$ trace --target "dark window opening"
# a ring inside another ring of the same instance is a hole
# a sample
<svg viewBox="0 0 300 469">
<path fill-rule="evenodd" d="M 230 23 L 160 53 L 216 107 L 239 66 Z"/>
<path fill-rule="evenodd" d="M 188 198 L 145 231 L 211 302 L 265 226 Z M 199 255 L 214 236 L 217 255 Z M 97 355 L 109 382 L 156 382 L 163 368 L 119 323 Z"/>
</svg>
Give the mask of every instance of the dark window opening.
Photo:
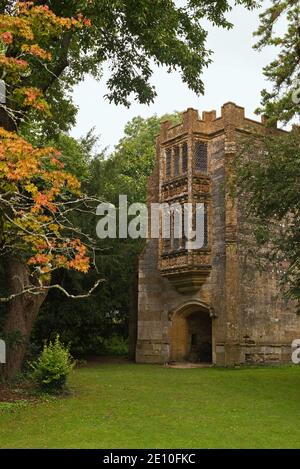
<svg viewBox="0 0 300 469">
<path fill-rule="evenodd" d="M 183 209 L 182 205 L 178 206 L 178 211 L 176 208 L 175 210 L 172 214 L 172 232 L 173 248 L 175 251 L 180 249 L 182 244 L 182 235 L 183 237 L 182 230 L 182 221 L 184 217 L 183 218 L 182 207 Z"/>
<path fill-rule="evenodd" d="M 203 243 L 203 247 L 207 247 L 208 243 L 208 208 L 206 203 L 204 206 L 204 216 L 202 220 L 202 216 L 201 218 L 201 222 L 203 220 L 204 228 L 203 226 L 204 234 L 203 232 L 204 238 Z M 195 233 L 197 229 L 198 231 L 200 228 L 201 227 L 197 226 L 196 213 L 196 207 L 193 208 L 192 228 Z M 199 223 L 199 218 L 198 220 L 198 225 Z M 198 214 L 197 219 L 199 216 Z"/>
<path fill-rule="evenodd" d="M 185 173 L 187 172 L 188 166 L 188 144 L 186 143 L 184 143 L 182 147 L 182 172 Z"/>
<path fill-rule="evenodd" d="M 173 248 L 175 251 L 180 249 L 180 238 L 178 238 L 174 237 L 173 242 Z"/>
<path fill-rule="evenodd" d="M 207 173 L 208 169 L 208 159 L 207 144 L 203 142 L 197 141 L 195 143 L 194 153 L 194 157 L 195 169 L 200 171 L 203 172 Z"/>
<path fill-rule="evenodd" d="M 171 165 L 172 151 L 173 150 L 170 149 L 166 150 L 166 178 L 169 178 L 171 175 Z"/>
<path fill-rule="evenodd" d="M 171 250 L 171 240 L 167 238 L 166 237 L 163 241 L 163 249 L 164 253 L 169 253 Z"/>
<path fill-rule="evenodd" d="M 174 150 L 174 176 L 178 176 L 179 175 L 179 171 L 180 155 L 180 147 L 176 146 Z"/>
<path fill-rule="evenodd" d="M 188 240 L 186 234 L 186 213 L 183 207 L 182 225 L 182 232 L 181 243 L 181 247 L 182 249 L 186 249 L 186 244 Z"/>
</svg>

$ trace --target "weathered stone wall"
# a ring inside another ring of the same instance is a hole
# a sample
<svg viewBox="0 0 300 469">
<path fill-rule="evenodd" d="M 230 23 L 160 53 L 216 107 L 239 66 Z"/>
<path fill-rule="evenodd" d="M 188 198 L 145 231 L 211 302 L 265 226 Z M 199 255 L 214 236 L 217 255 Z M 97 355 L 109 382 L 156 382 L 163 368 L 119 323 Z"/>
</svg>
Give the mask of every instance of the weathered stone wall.
<svg viewBox="0 0 300 469">
<path fill-rule="evenodd" d="M 249 248 L 255 249 L 255 243 L 245 211 L 243 200 L 239 200 L 237 204 L 238 222 L 238 241 L 239 287 L 238 302 L 239 308 L 237 320 L 239 333 L 240 353 L 240 361 L 247 363 L 275 363 L 291 361 L 291 344 L 293 340 L 300 337 L 300 317 L 296 315 L 296 307 L 294 303 L 286 300 L 279 287 L 279 276 L 276 265 L 267 264 L 266 259 L 262 257 L 262 253 L 257 249 L 255 258 Z"/>
<path fill-rule="evenodd" d="M 154 363 L 162 361 L 163 328 L 162 325 L 163 316 L 162 305 L 162 295 L 161 276 L 157 269 L 158 255 L 158 242 L 154 240 L 149 240 L 140 259 L 139 280 L 139 286 L 138 290 L 139 294 L 138 306 L 139 310 L 138 331 L 138 339 L 136 353 L 136 362 Z"/>
<path fill-rule="evenodd" d="M 162 279 L 158 267 L 158 252 L 159 240 L 155 239 L 149 239 L 140 257 L 138 279 L 138 320 L 137 335 L 136 358 L 136 362 L 153 363 L 161 363 L 163 360 L 164 347 L 163 320 Z M 160 140 L 158 137 L 157 142 L 157 157 L 154 170 L 148 181 L 148 198 L 147 202 L 150 209 L 150 203 L 159 201 L 159 183 L 160 161 Z"/>
<path fill-rule="evenodd" d="M 291 362 L 291 342 L 300 336 L 300 317 L 296 315 L 295 305 L 285 300 L 279 288 L 278 276 L 273 268 L 261 271 L 251 256 L 247 253 L 247 249 L 243 246 L 244 238 L 239 248 L 238 255 L 240 276 L 238 301 L 239 309 L 237 320 L 239 335 L 240 351 L 241 349 L 240 361 L 245 363 L 280 362 Z M 239 214 L 239 225 L 241 232 L 243 225 L 243 214 L 242 210 Z"/>
<path fill-rule="evenodd" d="M 198 289 L 183 293 L 161 269 L 166 265 L 180 272 L 180 259 L 191 259 L 184 252 L 178 256 L 169 256 L 162 262 L 161 240 L 148 240 L 140 258 L 138 298 L 138 334 L 136 357 L 137 362 L 162 363 L 172 360 L 179 360 L 186 356 L 191 333 L 186 319 L 192 314 L 209 314 L 212 318 L 212 360 L 215 364 L 228 366 L 241 363 L 270 363 L 291 361 L 291 341 L 300 336 L 300 318 L 296 316 L 294 306 L 284 300 L 278 289 L 276 274 L 271 268 L 261 274 L 246 253 L 243 244 L 248 235 L 247 223 L 241 201 L 237 202 L 232 199 L 228 185 L 232 172 L 232 162 L 236 156 L 237 135 L 254 131 L 265 132 L 265 126 L 244 117 L 244 109 L 232 103 L 228 103 L 222 107 L 221 117 L 217 118 L 215 111 L 203 113 L 203 119 L 199 119 L 196 111 L 188 110 L 183 116 L 183 123 L 171 128 L 169 123 L 164 123 L 157 144 L 157 160 L 155 169 L 149 181 L 148 202 L 157 202 L 178 196 L 190 201 L 197 197 L 192 186 L 195 180 L 208 204 L 209 218 L 208 245 L 203 254 L 203 262 L 210 258 L 210 268 Z M 187 140 L 191 152 L 194 138 L 206 140 L 208 147 L 208 161 L 209 187 L 194 177 L 190 153 L 189 168 L 186 176 L 189 182 L 185 195 L 180 193 L 185 184 L 184 180 L 166 185 L 164 178 L 165 168 L 163 149 Z M 183 274 L 190 275 L 188 269 Z M 209 194 L 205 193 L 207 187 Z"/>
<path fill-rule="evenodd" d="M 225 134 L 214 138 L 209 144 L 209 155 L 210 166 L 209 166 L 212 182 L 211 201 L 212 207 L 210 228 L 211 232 L 212 248 L 212 269 L 210 278 L 207 284 L 207 288 L 209 285 L 210 295 L 209 301 L 215 315 L 213 322 L 213 361 L 221 365 L 225 365 L 225 349 L 224 345 L 226 340 L 226 317 L 225 276 L 226 260 L 225 237 Z"/>
</svg>

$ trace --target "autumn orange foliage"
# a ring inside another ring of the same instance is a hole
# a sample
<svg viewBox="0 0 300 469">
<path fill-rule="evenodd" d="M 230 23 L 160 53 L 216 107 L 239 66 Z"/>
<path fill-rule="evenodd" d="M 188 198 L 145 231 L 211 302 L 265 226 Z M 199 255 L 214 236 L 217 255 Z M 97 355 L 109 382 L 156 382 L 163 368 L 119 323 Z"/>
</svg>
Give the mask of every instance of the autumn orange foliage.
<svg viewBox="0 0 300 469">
<path fill-rule="evenodd" d="M 70 239 L 66 235 L 66 229 L 70 233 L 70 226 L 66 227 L 62 221 L 65 204 L 73 200 L 79 201 L 82 196 L 79 182 L 75 177 L 64 170 L 63 164 L 60 160 L 61 154 L 54 148 L 35 148 L 27 141 L 15 132 L 9 132 L 0 126 L 0 216 L 3 227 L 0 241 L 9 249 L 17 251 L 41 277 L 49 275 L 54 269 L 62 267 L 87 272 L 90 265 L 87 247 L 77 237 Z M 49 62 L 53 59 L 51 53 L 40 44 L 47 44 L 49 38 L 58 37 L 66 31 L 88 27 L 91 23 L 81 15 L 76 18 L 62 18 L 57 16 L 46 6 L 39 6 L 32 2 L 18 2 L 14 15 L 0 15 L 0 40 L 3 46 L 0 50 L 0 68 L 4 73 L 10 88 L 10 96 L 18 106 L 18 110 L 34 109 L 43 113 L 49 113 L 50 109 L 42 91 L 36 87 L 22 85 L 23 73 L 34 73 L 34 66 L 30 58 L 34 57 L 40 61 Z M 9 55 L 12 46 L 20 52 L 16 55 Z M 47 28 L 42 27 L 47 23 Z"/>
</svg>

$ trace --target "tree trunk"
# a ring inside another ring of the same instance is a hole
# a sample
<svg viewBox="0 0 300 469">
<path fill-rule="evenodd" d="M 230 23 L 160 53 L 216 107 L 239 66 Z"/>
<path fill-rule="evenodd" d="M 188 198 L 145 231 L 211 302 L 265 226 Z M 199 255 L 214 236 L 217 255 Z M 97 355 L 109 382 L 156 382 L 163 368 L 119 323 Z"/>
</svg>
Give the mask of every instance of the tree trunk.
<svg viewBox="0 0 300 469">
<path fill-rule="evenodd" d="M 7 305 L 6 320 L 3 331 L 5 336 L 7 350 L 6 357 L 7 363 L 2 367 L 1 376 L 8 380 L 12 379 L 21 369 L 24 359 L 34 323 L 40 308 L 47 295 L 45 290 L 39 295 L 24 294 L 17 297 L 10 301 Z M 7 289 L 7 295 L 14 295 L 19 293 L 34 283 L 30 277 L 30 273 L 26 264 L 9 254 L 3 259 Z M 0 108 L 0 126 L 6 130 L 13 132 L 17 131 L 17 123 L 9 115 L 4 108 Z M 9 100 L 7 105 L 10 107 Z"/>
<path fill-rule="evenodd" d="M 128 339 L 129 345 L 128 356 L 129 360 L 135 361 L 136 353 L 137 336 L 138 318 L 138 276 L 139 262 L 138 258 L 135 262 L 134 274 L 132 276 L 132 283 L 130 299 L 129 314 L 129 335 Z"/>
<path fill-rule="evenodd" d="M 4 129 L 8 131 L 13 132 L 17 131 L 17 125 L 5 110 L 1 106 L 0 108 L 0 126 L 4 128 Z"/>
<path fill-rule="evenodd" d="M 21 369 L 27 349 L 33 327 L 41 306 L 47 295 L 47 291 L 43 290 L 39 295 L 28 294 L 28 293 L 18 296 L 10 301 L 7 306 L 7 313 L 4 331 L 7 343 L 7 361 L 3 369 L 4 378 L 8 380 L 12 379 Z M 28 267 L 24 262 L 7 255 L 4 261 L 5 273 L 8 290 L 9 295 L 20 293 L 33 284 Z"/>
</svg>

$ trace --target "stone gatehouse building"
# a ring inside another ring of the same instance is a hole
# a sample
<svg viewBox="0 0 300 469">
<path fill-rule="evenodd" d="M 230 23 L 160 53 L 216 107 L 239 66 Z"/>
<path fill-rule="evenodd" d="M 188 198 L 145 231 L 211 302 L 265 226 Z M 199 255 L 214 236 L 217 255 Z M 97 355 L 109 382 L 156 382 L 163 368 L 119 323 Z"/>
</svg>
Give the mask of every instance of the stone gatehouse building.
<svg viewBox="0 0 300 469">
<path fill-rule="evenodd" d="M 186 244 L 179 239 L 148 239 L 139 261 L 138 278 L 138 314 L 136 328 L 136 361 L 142 363 L 156 363 L 189 361 L 206 362 L 227 366 L 245 363 L 278 363 L 291 361 L 291 342 L 300 336 L 300 318 L 295 313 L 295 308 L 283 299 L 277 288 L 276 271 L 273 266 L 261 272 L 247 254 L 242 241 L 247 229 L 244 213 L 238 200 L 233 201 L 228 190 L 227 183 L 240 138 L 250 133 L 267 131 L 263 121 L 257 122 L 245 117 L 244 108 L 227 102 L 222 108 L 220 117 L 216 117 L 216 111 L 204 112 L 200 119 L 196 110 L 188 109 L 183 115 L 182 123 L 173 127 L 169 122 L 163 123 L 157 142 L 157 157 L 154 170 L 149 180 L 148 193 L 148 203 L 203 203 L 205 208 L 205 243 L 201 249 L 186 250 Z"/>
</svg>

